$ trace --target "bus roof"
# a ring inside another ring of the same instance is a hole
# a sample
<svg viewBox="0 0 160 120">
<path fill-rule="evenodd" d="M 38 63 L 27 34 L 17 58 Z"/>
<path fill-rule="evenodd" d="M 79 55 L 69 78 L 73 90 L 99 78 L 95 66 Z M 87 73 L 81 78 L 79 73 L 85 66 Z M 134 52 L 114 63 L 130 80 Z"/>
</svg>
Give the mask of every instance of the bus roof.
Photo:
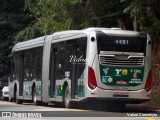
<svg viewBox="0 0 160 120">
<path fill-rule="evenodd" d="M 43 37 L 40 37 L 30 40 L 22 42 L 17 43 L 13 48 L 12 51 L 13 52 L 22 50 L 35 47 L 43 46 L 44 41 L 45 37 L 46 36 L 41 36 Z"/>
<path fill-rule="evenodd" d="M 101 31 L 109 35 L 113 35 L 117 36 L 115 35 L 120 36 L 125 36 L 123 35 L 128 36 L 135 36 L 139 35 L 139 32 L 137 31 L 124 30 L 120 28 L 100 28 L 102 27 L 98 28 L 99 27 L 96 28 L 92 27 L 94 28 L 90 27 L 92 28 L 83 29 L 84 32 L 87 33 L 85 32 L 97 31 Z"/>
<path fill-rule="evenodd" d="M 52 34 L 53 40 L 58 39 L 64 38 L 71 37 L 83 34 L 85 33 L 81 30 L 65 30 L 67 31 L 54 32 L 56 33 Z"/>
<path fill-rule="evenodd" d="M 51 35 L 53 39 L 54 41 L 54 39 L 58 39 L 70 37 L 79 35 L 89 33 L 87 32 L 97 31 L 101 31 L 107 34 L 117 35 L 119 36 L 124 35 L 131 36 L 135 36 L 139 35 L 139 32 L 135 31 L 123 30 L 120 28 L 109 28 L 95 27 L 91 27 L 86 29 L 80 30 L 68 30 L 64 31 L 56 32 Z M 43 46 L 44 40 L 46 36 L 41 36 L 43 37 L 40 37 L 30 40 L 22 42 L 21 42 L 17 44 L 13 47 L 12 52 L 22 50 L 31 48 L 36 47 Z"/>
<path fill-rule="evenodd" d="M 56 32 L 53 34 L 51 35 L 53 35 L 53 39 L 58 39 L 65 38 L 78 35 L 84 34 L 88 32 L 97 31 L 102 31 L 106 33 L 107 34 L 117 35 L 119 36 L 123 35 L 121 36 L 126 35 L 131 36 L 135 36 L 139 34 L 140 33 L 136 31 L 124 30 L 120 29 L 122 28 L 110 28 L 96 27 L 91 27 L 86 29 L 80 30 L 68 30 L 64 31 Z"/>
</svg>

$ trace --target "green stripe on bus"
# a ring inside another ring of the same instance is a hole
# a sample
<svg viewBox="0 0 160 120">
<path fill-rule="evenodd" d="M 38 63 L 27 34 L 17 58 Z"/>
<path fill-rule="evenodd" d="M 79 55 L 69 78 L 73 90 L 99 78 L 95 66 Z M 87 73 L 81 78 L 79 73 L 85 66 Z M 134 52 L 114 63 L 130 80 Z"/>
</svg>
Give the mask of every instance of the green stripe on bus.
<svg viewBox="0 0 160 120">
<path fill-rule="evenodd" d="M 63 86 L 61 85 L 56 86 L 58 87 L 57 92 L 57 96 L 63 96 Z"/>
<path fill-rule="evenodd" d="M 78 85 L 78 97 L 84 97 L 85 95 L 85 91 L 84 90 L 85 86 L 83 85 Z"/>
<path fill-rule="evenodd" d="M 41 94 L 41 86 L 36 86 L 36 95 L 40 96 Z"/>
</svg>

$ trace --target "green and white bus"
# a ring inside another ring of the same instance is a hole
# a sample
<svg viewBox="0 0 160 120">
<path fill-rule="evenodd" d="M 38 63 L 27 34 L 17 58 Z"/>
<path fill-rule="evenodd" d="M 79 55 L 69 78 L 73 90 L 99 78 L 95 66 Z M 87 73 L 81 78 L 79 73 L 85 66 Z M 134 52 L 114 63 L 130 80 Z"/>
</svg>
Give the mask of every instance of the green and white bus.
<svg viewBox="0 0 160 120">
<path fill-rule="evenodd" d="M 31 101 L 35 104 L 42 102 L 47 103 L 51 102 L 60 103 L 64 103 L 65 107 L 71 107 L 71 103 L 74 101 L 78 102 L 90 100 L 106 102 L 111 101 L 119 104 L 144 102 L 145 101 L 150 100 L 151 86 L 151 40 L 149 35 L 134 31 L 122 30 L 118 28 L 89 28 L 82 30 L 72 30 L 57 32 L 51 35 L 44 36 L 16 44 L 13 48 L 10 59 L 11 63 L 11 75 L 9 85 L 9 99 L 10 101 L 14 99 L 19 104 L 26 100 Z"/>
</svg>

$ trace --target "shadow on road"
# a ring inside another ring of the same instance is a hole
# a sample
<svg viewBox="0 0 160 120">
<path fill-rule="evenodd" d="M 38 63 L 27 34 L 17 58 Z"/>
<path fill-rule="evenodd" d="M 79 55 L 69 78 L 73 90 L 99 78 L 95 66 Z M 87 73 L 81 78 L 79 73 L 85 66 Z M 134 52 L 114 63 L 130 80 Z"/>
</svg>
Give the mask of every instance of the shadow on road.
<svg viewBox="0 0 160 120">
<path fill-rule="evenodd" d="M 135 113 L 139 112 L 148 113 L 159 113 L 159 111 L 157 111 L 153 108 L 149 107 L 152 109 L 147 109 L 150 108 L 146 105 L 148 104 L 128 104 L 123 108 L 122 108 L 119 106 L 115 106 L 112 104 L 108 105 L 110 106 L 99 104 L 100 103 L 94 104 L 96 103 L 92 103 L 86 102 L 88 103 L 75 103 L 73 108 L 72 106 L 72 110 L 73 109 L 90 110 L 103 112 L 114 112 L 125 113 L 130 112 L 134 113 L 135 111 Z M 56 104 L 56 105 L 53 103 L 49 103 L 51 104 L 42 104 L 37 106 L 45 106 L 49 108 L 64 108 L 64 106 L 60 104 Z M 23 105 L 32 105 L 33 107 L 33 103 L 23 103 Z"/>
<path fill-rule="evenodd" d="M 151 109 L 147 109 L 147 106 L 146 106 L 142 104 L 126 104 L 124 108 L 122 108 L 118 106 L 117 107 L 113 105 L 108 105 L 110 106 L 100 104 L 84 103 L 76 103 L 75 102 L 74 107 L 71 108 L 75 109 L 88 110 L 94 110 L 104 112 L 120 112 L 122 113 L 131 112 L 135 113 L 134 112 L 138 113 L 137 112 L 149 113 L 153 112 L 151 113 L 155 112 L 154 113 L 156 112 L 159 113 L 153 109 L 155 108 Z M 58 106 L 52 105 L 48 105 L 48 107 L 61 108 L 62 108 L 64 107 L 60 105 Z"/>
</svg>

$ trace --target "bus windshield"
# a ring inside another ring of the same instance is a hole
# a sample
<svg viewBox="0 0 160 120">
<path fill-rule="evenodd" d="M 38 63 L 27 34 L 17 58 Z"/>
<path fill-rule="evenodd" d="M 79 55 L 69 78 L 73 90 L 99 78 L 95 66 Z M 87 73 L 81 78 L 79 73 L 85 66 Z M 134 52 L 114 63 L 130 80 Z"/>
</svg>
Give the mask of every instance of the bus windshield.
<svg viewBox="0 0 160 120">
<path fill-rule="evenodd" d="M 108 35 L 102 32 L 97 32 L 97 40 L 98 48 L 98 52 L 103 51 L 112 51 L 123 52 L 127 52 L 144 53 L 145 55 L 146 47 L 147 36 L 140 36 L 142 37 L 138 36 L 134 37 L 118 36 L 114 36 Z"/>
</svg>

